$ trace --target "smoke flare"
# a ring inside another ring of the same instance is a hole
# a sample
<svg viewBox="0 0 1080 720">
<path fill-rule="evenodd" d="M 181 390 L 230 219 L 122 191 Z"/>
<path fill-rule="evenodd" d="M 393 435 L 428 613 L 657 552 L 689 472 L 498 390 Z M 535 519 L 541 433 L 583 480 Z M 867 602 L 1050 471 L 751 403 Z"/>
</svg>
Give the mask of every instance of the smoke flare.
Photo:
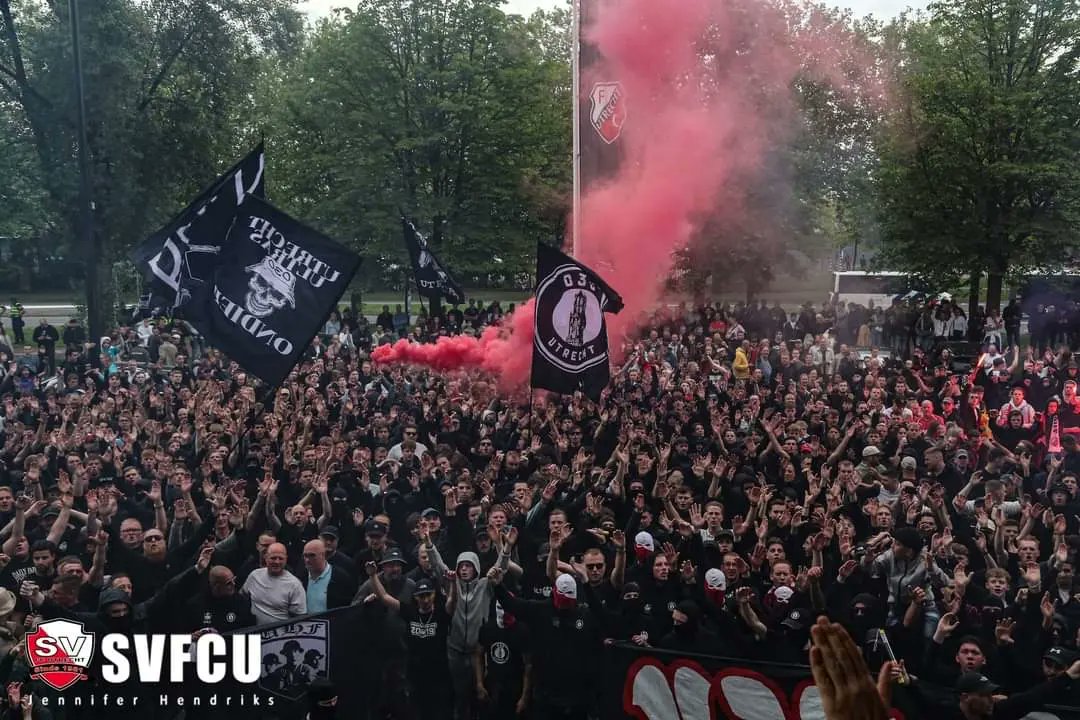
<svg viewBox="0 0 1080 720">
<path fill-rule="evenodd" d="M 617 176 L 582 197 L 580 260 L 597 270 L 624 299 L 624 311 L 608 318 L 613 354 L 618 355 L 619 342 L 660 299 L 677 251 L 684 249 L 707 216 L 735 218 L 742 211 L 739 192 L 723 192 L 725 185 L 756 171 L 769 147 L 786 137 L 796 116 L 792 84 L 802 72 L 824 77 L 843 92 L 868 98 L 878 89 L 848 82 L 852 66 L 875 64 L 861 54 L 858 40 L 840 23 L 809 6 L 750 0 L 685 0 L 676 7 L 654 0 L 616 0 L 617 12 L 605 12 L 590 37 L 604 57 L 609 75 L 624 84 L 628 108 L 623 134 L 624 156 Z M 532 352 L 533 302 L 527 302 L 499 327 L 486 329 L 480 337 L 441 338 L 433 345 L 413 345 L 403 341 L 373 351 L 375 361 L 424 364 L 441 371 L 477 367 L 498 374 L 504 390 L 527 382 Z"/>
</svg>

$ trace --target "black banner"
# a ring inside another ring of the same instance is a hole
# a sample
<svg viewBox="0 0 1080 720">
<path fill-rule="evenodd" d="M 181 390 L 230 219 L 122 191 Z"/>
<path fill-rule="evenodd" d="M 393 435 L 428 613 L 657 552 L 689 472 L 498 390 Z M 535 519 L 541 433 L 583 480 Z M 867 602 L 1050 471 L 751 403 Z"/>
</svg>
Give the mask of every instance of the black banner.
<svg viewBox="0 0 1080 720">
<path fill-rule="evenodd" d="M 621 297 L 590 269 L 556 249 L 538 242 L 537 251 L 537 285 L 535 299 L 534 343 L 531 386 L 565 394 L 580 390 L 596 401 L 610 378 L 605 312 L 618 313 L 623 305 Z"/>
<path fill-rule="evenodd" d="M 131 258 L 146 276 L 149 308 L 171 309 L 181 304 L 183 287 L 190 278 L 204 279 L 212 273 L 238 205 L 249 195 L 264 198 L 264 147 L 261 142 L 256 148 L 217 179 L 168 224 L 132 251 Z"/>
<path fill-rule="evenodd" d="M 462 289 L 450 275 L 428 246 L 427 238 L 420 233 L 413 222 L 403 217 L 402 221 L 404 241 L 409 254 L 415 280 L 420 295 L 433 300 L 444 298 L 451 304 L 459 304 L 464 303 L 465 297 Z"/>
<path fill-rule="evenodd" d="M 183 307 L 185 316 L 211 343 L 249 371 L 272 385 L 282 382 L 337 304 L 362 261 L 359 255 L 294 219 L 262 200 L 248 195 L 238 209 L 228 239 L 212 278 L 204 282 L 192 281 L 190 302 Z"/>
<path fill-rule="evenodd" d="M 578 106 L 579 170 L 580 192 L 585 195 L 592 186 L 614 174 L 621 163 L 624 127 L 628 117 L 628 102 L 625 87 L 590 38 L 590 33 L 604 13 L 617 12 L 617 0 L 580 0 L 578 27 Z"/>
<path fill-rule="evenodd" d="M 821 698 L 808 666 L 761 662 L 748 660 L 667 652 L 620 643 L 609 648 L 600 702 L 600 717 L 604 720 L 631 718 L 638 720 L 704 720 L 725 719 L 825 720 Z M 915 720 L 927 717 L 949 718 L 958 717 L 958 696 L 950 689 L 916 680 L 909 686 L 894 686 L 891 717 L 897 720 Z M 1080 707 L 1047 706 L 1039 716 L 1041 720 L 1080 720 Z"/>
</svg>

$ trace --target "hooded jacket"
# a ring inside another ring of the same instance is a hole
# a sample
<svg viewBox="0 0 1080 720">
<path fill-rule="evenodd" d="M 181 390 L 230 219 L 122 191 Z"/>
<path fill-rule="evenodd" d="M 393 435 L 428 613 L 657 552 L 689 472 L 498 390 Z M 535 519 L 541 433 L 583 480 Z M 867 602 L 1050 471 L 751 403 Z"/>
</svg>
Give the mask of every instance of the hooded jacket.
<svg viewBox="0 0 1080 720">
<path fill-rule="evenodd" d="M 493 587 L 488 578 L 480 576 L 480 562 L 476 553 L 468 551 L 460 553 L 455 564 L 455 568 L 462 563 L 470 563 L 474 569 L 475 579 L 467 581 L 457 578 L 457 600 L 451 620 L 451 625 L 447 645 L 449 650 L 459 653 L 472 653 L 478 644 L 480 631 L 489 615 L 493 596 Z M 501 553 L 496 565 L 505 571 L 509 562 L 509 554 Z M 431 550 L 433 566 L 438 567 L 443 563 L 436 547 Z"/>
</svg>

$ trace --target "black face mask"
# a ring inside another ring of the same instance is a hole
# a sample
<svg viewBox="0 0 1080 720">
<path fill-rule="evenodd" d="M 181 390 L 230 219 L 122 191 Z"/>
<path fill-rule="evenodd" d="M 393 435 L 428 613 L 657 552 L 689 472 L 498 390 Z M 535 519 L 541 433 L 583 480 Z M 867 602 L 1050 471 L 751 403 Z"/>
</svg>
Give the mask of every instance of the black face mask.
<svg viewBox="0 0 1080 720">
<path fill-rule="evenodd" d="M 674 626 L 674 632 L 681 637 L 686 638 L 691 638 L 695 636 L 697 629 L 696 624 L 689 622 L 679 624 Z"/>
<path fill-rule="evenodd" d="M 624 615 L 637 615 L 642 611 L 643 603 L 640 598 L 633 598 L 631 599 L 623 599 L 620 604 L 621 609 Z"/>
<path fill-rule="evenodd" d="M 131 632 L 133 622 L 131 612 L 121 617 L 105 617 L 104 622 L 105 626 L 112 632 L 127 634 Z"/>
</svg>

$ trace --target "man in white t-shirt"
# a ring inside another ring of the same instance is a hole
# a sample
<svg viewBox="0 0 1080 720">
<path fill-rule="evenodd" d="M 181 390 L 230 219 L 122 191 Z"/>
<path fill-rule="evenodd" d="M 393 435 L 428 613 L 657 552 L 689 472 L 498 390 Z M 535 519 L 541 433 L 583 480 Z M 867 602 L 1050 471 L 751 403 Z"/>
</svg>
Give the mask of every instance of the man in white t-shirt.
<svg viewBox="0 0 1080 720">
<path fill-rule="evenodd" d="M 415 453 L 416 457 L 421 457 L 429 450 L 426 446 L 418 441 L 418 431 L 416 425 L 407 425 L 403 428 L 402 435 L 402 441 L 412 440 L 415 444 Z M 402 443 L 399 442 L 390 448 L 387 454 L 387 458 L 394 460 L 400 461 L 402 456 Z"/>
<path fill-rule="evenodd" d="M 254 570 L 248 577 L 243 588 L 251 598 L 252 610 L 259 624 L 276 622 L 307 614 L 306 592 L 300 580 L 286 569 L 287 553 L 285 546 L 279 543 L 274 543 L 268 547 L 265 558 L 265 566 Z"/>
</svg>

